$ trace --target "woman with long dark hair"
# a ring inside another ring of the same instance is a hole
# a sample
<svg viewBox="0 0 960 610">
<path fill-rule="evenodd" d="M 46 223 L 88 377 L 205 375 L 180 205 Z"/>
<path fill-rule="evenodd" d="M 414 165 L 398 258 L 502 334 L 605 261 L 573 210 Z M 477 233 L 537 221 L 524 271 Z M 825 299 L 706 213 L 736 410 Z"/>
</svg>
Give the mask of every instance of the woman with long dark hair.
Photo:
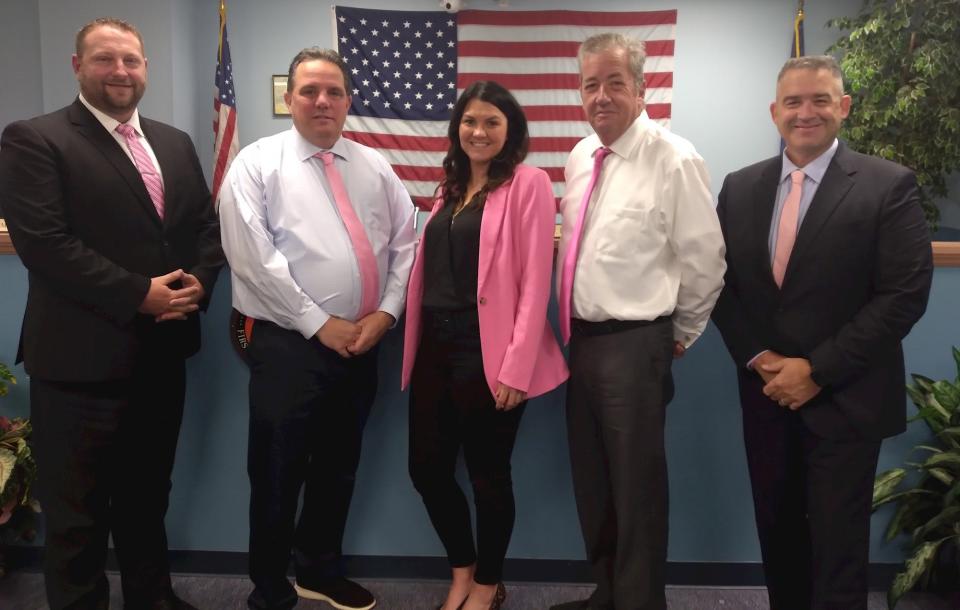
<svg viewBox="0 0 960 610">
<path fill-rule="evenodd" d="M 454 578 L 441 610 L 483 610 L 499 608 L 506 594 L 501 582 L 503 564 L 515 517 L 510 458 L 526 400 L 554 389 L 567 378 L 566 365 L 546 316 L 550 292 L 556 207 L 550 180 L 544 171 L 523 164 L 529 141 L 526 119 L 516 99 L 496 82 L 480 81 L 469 86 L 456 102 L 448 131 L 449 149 L 443 163 L 444 177 L 437 190 L 436 201 L 421 240 L 408 288 L 402 385 L 410 385 L 410 475 L 446 550 Z M 477 516 L 477 540 L 475 546 L 468 503 L 453 474 L 461 446 L 473 489 Z"/>
</svg>

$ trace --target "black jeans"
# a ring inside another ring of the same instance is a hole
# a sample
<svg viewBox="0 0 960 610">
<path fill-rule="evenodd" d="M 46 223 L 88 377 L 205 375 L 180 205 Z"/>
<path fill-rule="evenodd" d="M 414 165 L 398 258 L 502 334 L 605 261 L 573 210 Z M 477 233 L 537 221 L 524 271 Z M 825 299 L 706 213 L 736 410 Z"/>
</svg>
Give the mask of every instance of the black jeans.
<svg viewBox="0 0 960 610">
<path fill-rule="evenodd" d="M 409 417 L 410 450 L 409 459 L 410 476 L 426 507 L 432 523 L 445 547 L 451 567 L 465 567 L 476 563 L 475 582 L 494 585 L 502 580 L 503 563 L 513 528 L 515 513 L 510 460 L 525 402 L 508 411 L 498 411 L 484 374 L 476 309 L 452 314 L 424 311 L 422 337 L 412 375 Z M 475 550 L 469 509 L 465 496 L 455 479 L 456 462 L 461 446 L 473 489 L 477 516 L 477 544 Z"/>
<path fill-rule="evenodd" d="M 312 583 L 342 574 L 341 559 L 343 535 L 361 451 L 362 432 L 377 390 L 377 350 L 346 359 L 313 338 L 306 340 L 299 332 L 287 330 L 267 322 L 256 321 L 248 349 L 251 373 L 249 389 L 250 411 L 248 470 L 251 486 L 250 517 L 250 576 L 255 585 L 247 604 L 255 608 L 291 608 L 296 602 L 296 595 L 286 576 L 292 550 L 298 580 Z M 297 520 L 297 508 L 301 487 L 303 491 L 303 505 Z"/>
</svg>

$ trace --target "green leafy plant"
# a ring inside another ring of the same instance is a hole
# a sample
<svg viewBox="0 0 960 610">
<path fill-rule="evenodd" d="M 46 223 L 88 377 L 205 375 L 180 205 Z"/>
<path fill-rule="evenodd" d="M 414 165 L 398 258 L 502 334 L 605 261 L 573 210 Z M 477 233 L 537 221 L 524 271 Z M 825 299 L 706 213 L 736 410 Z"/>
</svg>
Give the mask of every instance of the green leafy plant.
<svg viewBox="0 0 960 610">
<path fill-rule="evenodd" d="M 905 466 L 883 472 L 876 477 L 873 494 L 873 509 L 892 502 L 896 507 L 886 531 L 886 540 L 892 540 L 902 533 L 909 536 L 910 555 L 906 560 L 904 570 L 896 575 L 888 592 L 888 605 L 892 610 L 904 594 L 919 584 L 926 589 L 937 576 L 956 579 L 960 576 L 960 485 L 960 351 L 955 346 L 952 350 L 958 373 L 954 381 L 935 381 L 919 374 L 912 374 L 913 383 L 906 390 L 919 412 L 911 421 L 923 420 L 935 438 L 930 443 L 915 446 L 912 451 L 924 457 L 923 461 L 907 462 Z M 937 573 L 938 566 L 947 573 Z"/>
<path fill-rule="evenodd" d="M 948 195 L 947 178 L 960 168 L 960 43 L 960 0 L 866 0 L 859 16 L 833 19 L 827 25 L 849 32 L 827 50 L 838 54 L 853 103 L 850 116 L 844 124 L 843 136 L 855 150 L 895 161 L 914 170 L 920 187 L 921 198 L 931 229 L 936 228 L 939 217 L 936 201 Z"/>
<path fill-rule="evenodd" d="M 32 497 L 31 490 L 36 474 L 36 467 L 29 442 L 31 428 L 29 420 L 21 418 L 10 419 L 0 416 L 0 542 L 12 539 L 32 540 L 35 534 L 34 514 L 39 511 L 39 504 Z M 7 366 L 0 362 L 0 397 L 8 394 L 9 386 L 17 381 Z M 0 577 L 5 573 L 3 561 L 0 555 Z"/>
</svg>

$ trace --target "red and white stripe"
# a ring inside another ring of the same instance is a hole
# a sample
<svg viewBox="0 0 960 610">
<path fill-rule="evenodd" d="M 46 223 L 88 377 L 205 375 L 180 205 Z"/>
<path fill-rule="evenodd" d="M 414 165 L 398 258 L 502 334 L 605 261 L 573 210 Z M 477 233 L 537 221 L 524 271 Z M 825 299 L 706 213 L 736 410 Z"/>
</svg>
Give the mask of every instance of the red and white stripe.
<svg viewBox="0 0 960 610">
<path fill-rule="evenodd" d="M 677 11 L 618 12 L 548 11 L 469 11 L 458 12 L 458 92 L 476 80 L 494 80 L 508 88 L 523 106 L 528 120 L 531 140 L 527 163 L 544 169 L 550 175 L 557 198 L 563 195 L 563 170 L 568 153 L 578 141 L 593 132 L 583 114 L 579 93 L 579 73 L 576 56 L 580 43 L 588 37 L 602 32 L 618 32 L 645 41 L 647 53 L 645 66 L 646 110 L 649 116 L 666 127 L 670 125 Z M 437 184 L 442 177 L 442 161 L 448 146 L 446 121 L 407 121 L 348 116 L 344 133 L 350 138 L 378 149 L 391 163 L 419 206 L 428 207 Z"/>
<path fill-rule="evenodd" d="M 215 133 L 213 179 L 212 184 L 212 200 L 216 203 L 219 190 L 226 172 L 239 150 L 239 146 L 236 129 L 237 112 L 234 107 L 221 103 L 218 97 L 218 91 L 215 86 L 213 128 Z"/>
</svg>

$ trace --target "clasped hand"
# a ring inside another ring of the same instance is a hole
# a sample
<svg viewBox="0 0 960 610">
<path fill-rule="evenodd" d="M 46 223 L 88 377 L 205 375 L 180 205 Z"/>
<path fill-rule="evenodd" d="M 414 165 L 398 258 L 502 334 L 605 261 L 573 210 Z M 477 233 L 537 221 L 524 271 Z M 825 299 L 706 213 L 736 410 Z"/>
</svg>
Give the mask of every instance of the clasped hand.
<svg viewBox="0 0 960 610">
<path fill-rule="evenodd" d="M 316 333 L 316 337 L 322 344 L 345 358 L 365 353 L 377 344 L 394 322 L 393 316 L 383 311 L 376 311 L 355 322 L 336 317 L 330 317 Z"/>
<path fill-rule="evenodd" d="M 188 314 L 198 310 L 200 300 L 204 297 L 205 291 L 199 280 L 194 275 L 184 272 L 181 268 L 164 275 L 151 278 L 150 285 L 148 292 L 138 309 L 142 313 L 153 315 L 157 323 L 172 320 L 185 320 Z M 171 284 L 178 281 L 182 284 L 180 288 L 171 288 Z"/>
<path fill-rule="evenodd" d="M 804 358 L 788 358 L 769 350 L 761 356 L 754 364 L 754 368 L 766 383 L 763 389 L 764 394 L 781 405 L 792 410 L 797 410 L 818 394 L 821 389 L 811 378 L 811 366 L 808 360 Z"/>
</svg>

